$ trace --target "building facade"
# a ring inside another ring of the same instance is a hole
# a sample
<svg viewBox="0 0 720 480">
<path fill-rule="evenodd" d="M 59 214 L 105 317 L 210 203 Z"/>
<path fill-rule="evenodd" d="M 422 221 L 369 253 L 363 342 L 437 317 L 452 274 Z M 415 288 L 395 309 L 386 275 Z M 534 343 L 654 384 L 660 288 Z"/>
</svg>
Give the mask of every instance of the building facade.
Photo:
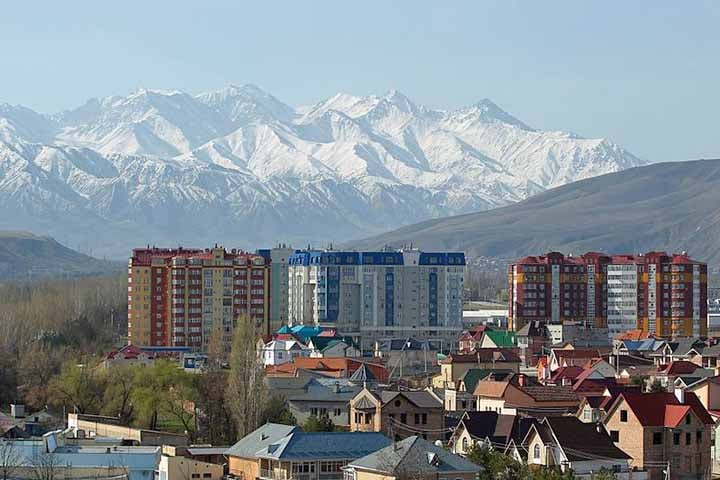
<svg viewBox="0 0 720 480">
<path fill-rule="evenodd" d="M 233 328 L 240 319 L 253 321 L 264 334 L 270 334 L 270 297 L 269 293 L 270 277 L 270 261 L 263 256 L 217 247 L 210 249 L 167 249 L 155 248 L 135 249 L 128 265 L 128 343 L 136 345 L 159 346 L 184 346 L 205 352 L 214 336 L 228 346 L 232 339 Z"/>
<path fill-rule="evenodd" d="M 431 339 L 441 342 L 456 338 L 462 329 L 462 294 L 465 260 L 464 253 L 428 253 L 415 250 L 369 252 L 309 251 L 296 252 L 289 259 L 289 324 L 298 324 L 327 326 L 336 328 L 345 335 L 362 338 L 362 350 L 372 350 L 375 341 L 411 336 L 420 339 Z"/>
<path fill-rule="evenodd" d="M 641 329 L 645 332 L 661 337 L 700 336 L 707 335 L 707 265 L 692 259 L 685 253 L 671 255 L 661 252 L 632 255 L 607 255 L 593 251 L 577 257 L 552 252 L 542 256 L 526 257 L 509 266 L 509 326 L 516 331 L 532 320 L 550 324 L 577 322 L 589 328 L 607 328 L 610 337 L 631 329 Z"/>
</svg>

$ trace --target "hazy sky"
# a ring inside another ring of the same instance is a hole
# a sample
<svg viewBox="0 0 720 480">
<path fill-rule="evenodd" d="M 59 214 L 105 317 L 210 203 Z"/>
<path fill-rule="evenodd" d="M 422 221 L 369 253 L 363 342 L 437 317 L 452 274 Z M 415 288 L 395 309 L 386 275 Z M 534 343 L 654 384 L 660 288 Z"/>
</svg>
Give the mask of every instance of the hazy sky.
<svg viewBox="0 0 720 480">
<path fill-rule="evenodd" d="M 293 105 L 312 103 L 340 91 L 357 94 L 382 93 L 395 87 L 417 102 L 438 108 L 454 108 L 487 97 L 528 124 L 537 128 L 570 130 L 586 136 L 607 136 L 645 159 L 666 160 L 720 157 L 719 113 L 720 109 L 720 1 L 481 1 L 285 1 L 89 1 L 29 1 L 4 3 L 0 18 L 0 102 L 19 103 L 47 113 L 73 107 L 90 97 L 125 94 L 139 87 L 177 89 L 195 93 L 231 84 L 254 83 Z"/>
</svg>

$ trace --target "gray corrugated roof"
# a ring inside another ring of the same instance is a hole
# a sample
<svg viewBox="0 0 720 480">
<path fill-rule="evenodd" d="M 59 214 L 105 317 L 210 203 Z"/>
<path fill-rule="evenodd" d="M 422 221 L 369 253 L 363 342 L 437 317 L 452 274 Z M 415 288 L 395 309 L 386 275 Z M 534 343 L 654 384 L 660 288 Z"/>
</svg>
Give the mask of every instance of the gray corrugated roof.
<svg viewBox="0 0 720 480">
<path fill-rule="evenodd" d="M 307 432 L 297 431 L 267 446 L 257 453 L 258 457 L 281 460 L 333 460 L 354 459 L 379 450 L 391 443 L 390 439 L 380 433 L 372 432 Z"/>
<path fill-rule="evenodd" d="M 378 471 L 395 475 L 404 471 L 418 473 L 477 472 L 481 472 L 483 468 L 458 455 L 456 455 L 417 436 L 412 436 L 351 462 L 347 467 Z"/>
<path fill-rule="evenodd" d="M 320 382 L 316 379 L 312 379 L 307 383 L 305 391 L 286 395 L 288 401 L 323 401 L 328 402 L 332 401 L 341 402 L 348 402 L 361 391 L 363 387 L 350 385 L 344 382 L 337 381 L 333 383 L 327 382 Z"/>
<path fill-rule="evenodd" d="M 299 427 L 272 423 L 268 423 L 260 427 L 237 442 L 225 452 L 226 455 L 247 458 L 256 458 L 256 453 L 263 448 L 278 441 L 299 429 Z"/>
</svg>

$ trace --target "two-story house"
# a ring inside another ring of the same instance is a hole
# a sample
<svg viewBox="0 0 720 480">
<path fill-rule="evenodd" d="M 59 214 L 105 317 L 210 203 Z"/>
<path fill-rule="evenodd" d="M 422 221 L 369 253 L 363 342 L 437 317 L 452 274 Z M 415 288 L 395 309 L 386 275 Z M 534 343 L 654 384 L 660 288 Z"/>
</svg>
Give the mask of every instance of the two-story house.
<svg viewBox="0 0 720 480">
<path fill-rule="evenodd" d="M 390 439 L 380 433 L 368 432 L 303 432 L 298 427 L 273 424 L 265 424 L 239 441 L 226 451 L 230 478 L 245 480 L 342 480 L 343 474 L 342 469 L 351 461 L 382 449 L 391 443 Z"/>
<path fill-rule="evenodd" d="M 611 472 L 616 479 L 631 480 L 643 480 L 647 478 L 646 472 L 633 471 L 630 466 L 630 456 L 615 445 L 601 424 L 592 424 L 580 422 L 576 417 L 546 417 L 531 426 L 522 444 L 527 445 L 528 458 L 527 463 L 534 468 L 557 468 L 563 471 L 572 470 L 574 478 L 590 479 L 603 470 Z"/>
<path fill-rule="evenodd" d="M 654 393 L 624 392 L 619 395 L 607 412 L 603 421 L 606 429 L 617 446 L 632 457 L 631 466 L 648 470 L 650 480 L 657 480 L 667 478 L 663 472 L 668 469 L 670 478 L 688 478 L 701 479 L 710 478 L 711 468 L 711 435 L 714 421 L 695 395 L 677 388 L 675 393 L 663 392 Z"/>
<path fill-rule="evenodd" d="M 432 440 L 443 439 L 444 422 L 443 405 L 436 397 L 427 391 L 412 391 L 372 390 L 365 388 L 350 400 L 350 431 L 382 432 L 394 439 L 400 439 L 415 435 Z"/>
<path fill-rule="evenodd" d="M 468 370 L 473 369 L 500 370 L 510 370 L 518 373 L 521 362 L 516 349 L 494 348 L 478 349 L 475 352 L 467 354 L 451 354 L 446 358 L 439 361 L 440 367 L 440 374 L 433 378 L 433 387 L 438 388 L 446 388 L 450 385 L 454 385 Z"/>
</svg>

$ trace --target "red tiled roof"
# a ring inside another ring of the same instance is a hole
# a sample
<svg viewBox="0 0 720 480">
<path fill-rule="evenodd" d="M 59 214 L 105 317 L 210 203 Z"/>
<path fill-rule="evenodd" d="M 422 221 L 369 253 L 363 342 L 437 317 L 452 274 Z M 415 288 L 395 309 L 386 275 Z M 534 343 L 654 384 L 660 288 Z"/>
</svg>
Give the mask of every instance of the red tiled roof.
<svg viewBox="0 0 720 480">
<path fill-rule="evenodd" d="M 618 396 L 617 403 L 622 397 L 643 426 L 664 426 L 673 427 L 677 425 L 676 421 L 681 412 L 692 410 L 703 424 L 714 424 L 713 420 L 705 408 L 700 402 L 694 393 L 685 391 L 682 405 L 673 393 L 665 392 L 642 393 L 638 392 L 625 391 Z"/>
<path fill-rule="evenodd" d="M 661 366 L 658 370 L 663 373 L 667 375 L 678 375 L 689 374 L 694 373 L 697 369 L 701 367 L 694 363 L 687 361 L 678 360 L 680 361 L 673 361 L 666 365 Z"/>
<path fill-rule="evenodd" d="M 561 367 L 556 370 L 551 377 L 551 381 L 558 383 L 566 378 L 571 380 L 575 380 L 581 374 L 585 371 L 582 367 L 576 366 L 568 366 L 566 367 Z"/>
</svg>

